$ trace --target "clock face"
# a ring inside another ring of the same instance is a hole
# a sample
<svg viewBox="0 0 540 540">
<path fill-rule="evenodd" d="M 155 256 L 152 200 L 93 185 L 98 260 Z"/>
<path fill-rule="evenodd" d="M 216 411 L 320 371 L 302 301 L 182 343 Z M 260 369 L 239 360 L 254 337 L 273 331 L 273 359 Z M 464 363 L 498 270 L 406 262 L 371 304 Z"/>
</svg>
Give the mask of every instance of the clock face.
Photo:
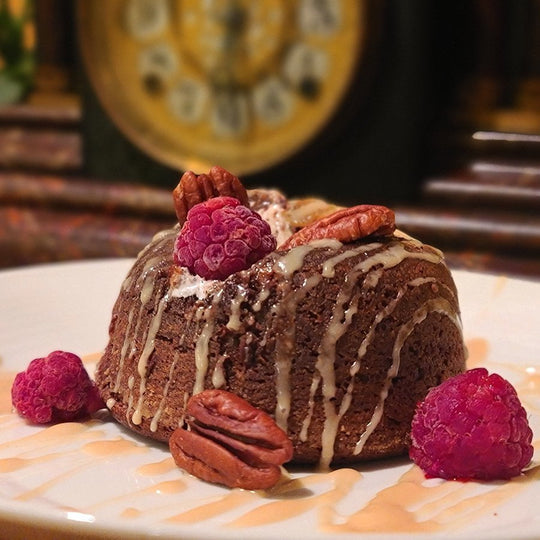
<svg viewBox="0 0 540 540">
<path fill-rule="evenodd" d="M 216 163 L 240 175 L 257 172 L 281 162 L 307 145 L 324 127 L 335 113 L 356 71 L 362 51 L 366 29 L 365 2 L 358 0 L 105 0 L 95 1 L 79 0 L 79 29 L 86 68 L 97 94 L 109 115 L 129 139 L 155 159 L 176 168 L 203 171 Z"/>
</svg>

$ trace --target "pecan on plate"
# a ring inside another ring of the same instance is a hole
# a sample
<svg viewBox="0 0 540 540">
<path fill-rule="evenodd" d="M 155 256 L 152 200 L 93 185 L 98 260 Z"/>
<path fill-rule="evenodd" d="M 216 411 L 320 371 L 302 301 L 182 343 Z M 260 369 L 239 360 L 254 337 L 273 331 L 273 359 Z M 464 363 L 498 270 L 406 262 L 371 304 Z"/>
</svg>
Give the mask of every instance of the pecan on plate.
<svg viewBox="0 0 540 540">
<path fill-rule="evenodd" d="M 173 433 L 169 441 L 169 446 L 176 465 L 203 480 L 224 485 L 233 488 L 256 489 L 267 489 L 276 484 L 281 475 L 280 466 L 292 458 L 293 450 L 292 443 L 285 433 L 268 414 L 254 407 L 241 397 L 223 390 L 206 390 L 191 397 L 186 407 L 186 419 L 189 429 L 178 428 Z"/>
<path fill-rule="evenodd" d="M 224 169 L 218 166 L 213 166 L 207 174 L 196 175 L 193 171 L 186 171 L 182 176 L 177 186 L 173 191 L 173 196 L 175 211 L 180 225 L 184 224 L 188 212 L 190 208 L 213 197 L 222 196 L 228 196 L 236 198 L 245 206 L 249 206 L 247 191 L 236 176 Z"/>
<path fill-rule="evenodd" d="M 387 207 L 375 205 L 359 205 L 353 207 L 341 209 L 302 228 L 288 238 L 278 249 L 288 249 L 320 239 L 335 239 L 345 243 L 369 236 L 384 236 L 391 235 L 395 229 L 395 216 L 393 211 Z"/>
</svg>

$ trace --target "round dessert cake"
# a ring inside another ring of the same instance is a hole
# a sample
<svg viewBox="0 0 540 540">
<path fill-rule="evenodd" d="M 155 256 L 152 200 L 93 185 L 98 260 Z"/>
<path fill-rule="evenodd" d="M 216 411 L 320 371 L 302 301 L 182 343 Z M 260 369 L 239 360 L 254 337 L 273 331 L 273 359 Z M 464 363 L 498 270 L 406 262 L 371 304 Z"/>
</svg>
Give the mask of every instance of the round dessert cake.
<svg viewBox="0 0 540 540">
<path fill-rule="evenodd" d="M 111 316 L 110 339 L 96 373 L 96 383 L 114 418 L 136 432 L 166 442 L 174 430 L 183 425 L 187 400 L 204 389 L 215 388 L 231 391 L 272 416 L 293 442 L 295 463 L 343 464 L 402 454 L 408 450 L 411 421 L 417 403 L 424 398 L 429 388 L 465 370 L 465 355 L 456 289 L 441 252 L 399 232 L 378 236 L 374 235 L 345 242 L 330 238 L 320 238 L 292 247 L 272 251 L 246 269 L 219 280 L 202 278 L 175 264 L 173 252 L 179 226 L 159 233 L 138 257 L 123 284 Z M 274 191 L 250 190 L 249 206 L 268 221 L 279 245 L 321 210 L 332 211 L 329 205 L 317 200 L 289 201 Z"/>
</svg>

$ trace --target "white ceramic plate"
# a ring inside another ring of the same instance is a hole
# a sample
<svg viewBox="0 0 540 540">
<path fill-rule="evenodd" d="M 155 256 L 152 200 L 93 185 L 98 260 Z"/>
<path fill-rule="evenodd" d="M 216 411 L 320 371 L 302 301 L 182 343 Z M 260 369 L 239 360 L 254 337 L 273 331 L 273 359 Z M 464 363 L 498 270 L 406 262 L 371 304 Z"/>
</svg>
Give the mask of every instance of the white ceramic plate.
<svg viewBox="0 0 540 540">
<path fill-rule="evenodd" d="M 105 415 L 91 421 L 46 427 L 30 426 L 9 411 L 9 389 L 15 372 L 24 369 L 30 360 L 59 348 L 84 356 L 101 351 L 105 345 L 111 308 L 131 260 L 117 260 L 45 265 L 0 272 L 0 536 L 14 538 L 74 538 L 78 536 L 102 538 L 293 538 L 419 538 L 540 538 L 539 473 L 534 460 L 525 475 L 510 482 L 491 483 L 427 481 L 407 459 L 392 460 L 324 474 L 307 471 L 290 471 L 296 482 L 286 482 L 271 493 L 265 494 L 225 489 L 198 481 L 175 467 L 165 446 L 152 443 L 128 432 Z M 509 378 L 515 385 L 528 412 L 536 437 L 540 429 L 540 283 L 455 271 L 462 308 L 465 333 L 470 350 L 470 366 L 482 365 Z"/>
</svg>

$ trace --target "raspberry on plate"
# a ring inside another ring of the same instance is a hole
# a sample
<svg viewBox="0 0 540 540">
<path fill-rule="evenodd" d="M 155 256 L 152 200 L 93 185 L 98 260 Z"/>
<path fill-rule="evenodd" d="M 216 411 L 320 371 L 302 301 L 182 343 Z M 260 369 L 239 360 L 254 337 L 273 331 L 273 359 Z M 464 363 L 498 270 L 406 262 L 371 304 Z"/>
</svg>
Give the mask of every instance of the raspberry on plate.
<svg viewBox="0 0 540 540">
<path fill-rule="evenodd" d="M 532 432 L 529 426 L 526 413 L 513 386 L 498 374 L 489 374 L 485 368 L 476 368 L 451 378 L 429 391 L 424 401 L 418 405 L 412 422 L 410 456 L 428 477 L 464 480 L 474 479 L 479 480 L 509 479 L 520 474 L 524 467 L 528 465 L 533 455 Z"/>
<path fill-rule="evenodd" d="M 12 404 L 19 414 L 34 423 L 42 424 L 52 422 L 72 421 L 92 414 L 105 406 L 94 383 L 90 378 L 80 358 L 74 354 L 62 351 L 54 351 L 46 357 L 32 360 L 26 370 L 17 374 L 12 387 Z"/>
<path fill-rule="evenodd" d="M 180 266 L 188 268 L 190 272 L 207 279 L 223 279 L 236 272 L 246 269 L 276 248 L 276 241 L 271 232 L 269 224 L 261 218 L 259 214 L 242 205 L 239 200 L 233 197 L 220 196 L 209 199 L 192 207 L 175 243 L 174 252 L 174 260 Z"/>
</svg>

